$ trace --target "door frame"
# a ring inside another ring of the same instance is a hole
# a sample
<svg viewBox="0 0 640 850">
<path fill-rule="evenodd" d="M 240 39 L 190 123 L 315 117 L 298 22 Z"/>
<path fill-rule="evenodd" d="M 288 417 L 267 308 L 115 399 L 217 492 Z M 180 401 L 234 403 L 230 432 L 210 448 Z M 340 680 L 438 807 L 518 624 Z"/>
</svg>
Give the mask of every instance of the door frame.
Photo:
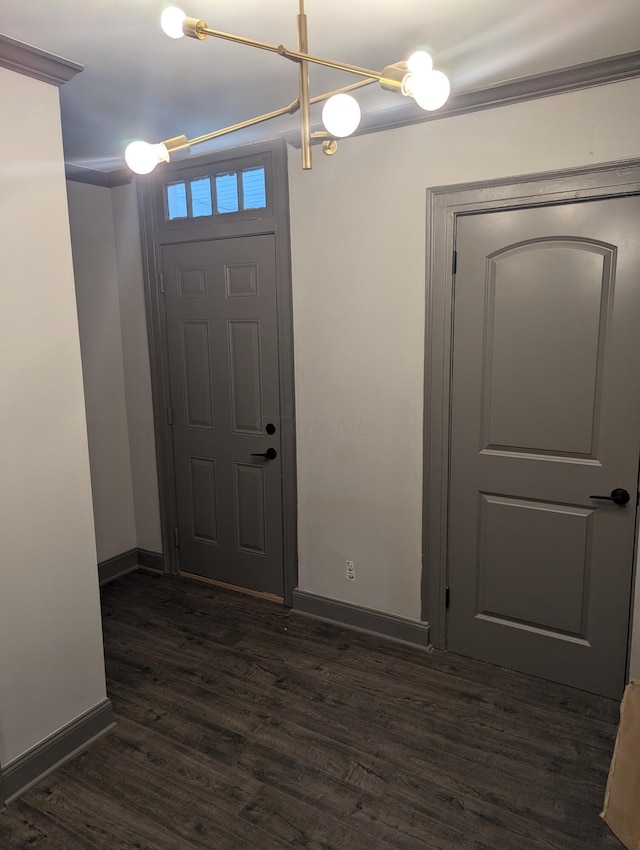
<svg viewBox="0 0 640 850">
<path fill-rule="evenodd" d="M 449 518 L 450 417 L 453 326 L 453 292 L 456 220 L 458 215 L 471 212 L 486 212 L 555 204 L 583 199 L 593 200 L 640 194 L 640 158 L 588 167 L 525 175 L 503 179 L 427 188 L 426 295 L 424 385 L 423 486 L 423 522 L 422 619 L 429 623 L 431 645 L 446 650 L 447 561 L 447 538 Z"/>
<path fill-rule="evenodd" d="M 177 503 L 171 426 L 169 422 L 170 392 L 166 322 L 161 276 L 161 249 L 162 245 L 255 235 L 273 235 L 275 242 L 278 337 L 278 360 L 280 399 L 281 445 L 284 602 L 291 607 L 292 594 L 298 583 L 296 457 L 292 287 L 287 150 L 285 141 L 273 141 L 177 161 L 163 167 L 156 173 L 137 179 L 145 300 L 148 332 L 161 524 L 165 573 L 179 574 L 178 556 L 174 531 L 177 527 Z M 190 221 L 166 224 L 159 198 L 162 185 L 204 167 L 224 165 L 236 170 L 259 161 L 266 163 L 267 191 L 272 194 L 266 210 L 226 215 L 205 223 Z"/>
</svg>

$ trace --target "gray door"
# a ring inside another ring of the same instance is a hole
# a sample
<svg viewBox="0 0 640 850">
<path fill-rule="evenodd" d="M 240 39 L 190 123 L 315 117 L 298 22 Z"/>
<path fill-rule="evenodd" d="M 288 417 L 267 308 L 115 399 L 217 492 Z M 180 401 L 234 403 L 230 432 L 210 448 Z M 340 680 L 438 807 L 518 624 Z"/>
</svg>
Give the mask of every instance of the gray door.
<svg viewBox="0 0 640 850">
<path fill-rule="evenodd" d="M 173 441 L 176 476 L 181 571 L 238 586 L 281 596 L 283 592 L 282 509 L 279 421 L 279 395 L 274 237 L 263 235 L 163 246 L 162 253 L 166 307 L 169 368 L 173 416 Z"/>
<path fill-rule="evenodd" d="M 457 227 L 451 432 L 448 649 L 611 697 L 619 697 L 624 686 L 630 607 L 640 430 L 640 198 L 633 197 L 459 216 Z M 593 496 L 608 496 L 616 488 L 628 490 L 630 502 L 623 506 Z"/>
</svg>

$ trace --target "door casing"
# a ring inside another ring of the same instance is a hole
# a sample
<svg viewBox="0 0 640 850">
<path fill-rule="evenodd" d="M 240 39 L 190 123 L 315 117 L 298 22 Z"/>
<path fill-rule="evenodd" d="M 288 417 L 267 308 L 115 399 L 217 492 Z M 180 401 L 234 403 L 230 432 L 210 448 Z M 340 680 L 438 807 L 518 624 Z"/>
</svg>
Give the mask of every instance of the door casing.
<svg viewBox="0 0 640 850">
<path fill-rule="evenodd" d="M 521 207 L 556 204 L 580 199 L 593 200 L 640 194 L 640 158 L 585 168 L 579 168 L 490 181 L 427 188 L 427 237 L 424 396 L 422 619 L 429 623 L 431 645 L 446 649 L 447 557 L 447 534 L 449 518 L 449 480 L 450 388 L 453 329 L 453 290 L 456 217 L 462 213 L 513 209 Z"/>
<path fill-rule="evenodd" d="M 165 573 L 179 573 L 174 534 L 177 523 L 177 511 L 171 427 L 168 415 L 170 396 L 166 328 L 161 280 L 160 245 L 238 236 L 272 234 L 275 240 L 280 399 L 282 486 L 284 601 L 290 605 L 298 577 L 297 556 L 296 465 L 292 296 L 291 291 L 291 261 L 287 154 L 285 142 L 275 141 L 176 162 L 162 167 L 157 172 L 137 180 L 146 311 L 148 332 L 162 536 Z M 266 164 L 268 189 L 271 193 L 270 209 L 241 214 L 222 215 L 207 223 L 187 223 L 183 229 L 175 222 L 163 227 L 161 189 L 163 185 L 203 166 L 224 164 L 230 168 L 241 168 L 254 163 L 259 158 Z"/>
</svg>

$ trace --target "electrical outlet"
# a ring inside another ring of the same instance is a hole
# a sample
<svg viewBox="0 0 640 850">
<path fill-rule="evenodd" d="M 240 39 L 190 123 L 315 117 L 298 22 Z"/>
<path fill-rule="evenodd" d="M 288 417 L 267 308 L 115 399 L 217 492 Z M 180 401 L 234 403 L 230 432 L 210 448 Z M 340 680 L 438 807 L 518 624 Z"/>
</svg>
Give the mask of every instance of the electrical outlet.
<svg viewBox="0 0 640 850">
<path fill-rule="evenodd" d="M 355 581 L 355 569 L 354 562 L 347 560 L 346 563 L 346 578 L 351 581 Z"/>
</svg>

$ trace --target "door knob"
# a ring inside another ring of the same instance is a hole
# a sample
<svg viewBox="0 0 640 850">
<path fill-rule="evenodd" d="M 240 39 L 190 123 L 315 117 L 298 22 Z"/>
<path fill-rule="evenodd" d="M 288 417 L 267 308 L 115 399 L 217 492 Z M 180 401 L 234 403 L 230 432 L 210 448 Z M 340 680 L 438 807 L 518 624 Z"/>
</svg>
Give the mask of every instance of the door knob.
<svg viewBox="0 0 640 850">
<path fill-rule="evenodd" d="M 258 457 L 263 457 L 269 460 L 274 460 L 277 456 L 277 452 L 274 448 L 270 447 L 263 453 L 251 453 L 251 456 Z"/>
<path fill-rule="evenodd" d="M 626 489 L 620 488 L 614 488 L 609 496 L 592 495 L 588 498 L 594 499 L 611 501 L 618 505 L 622 506 L 626 504 L 630 501 L 630 494 Z"/>
</svg>

